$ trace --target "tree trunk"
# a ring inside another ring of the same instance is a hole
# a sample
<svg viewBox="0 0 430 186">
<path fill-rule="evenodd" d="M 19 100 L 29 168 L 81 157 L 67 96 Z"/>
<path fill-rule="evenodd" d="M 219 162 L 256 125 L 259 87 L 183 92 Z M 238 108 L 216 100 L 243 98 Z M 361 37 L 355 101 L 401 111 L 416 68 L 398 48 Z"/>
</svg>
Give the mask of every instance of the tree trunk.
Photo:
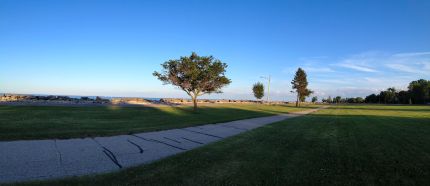
<svg viewBox="0 0 430 186">
<path fill-rule="evenodd" d="M 197 109 L 197 96 L 193 96 L 192 98 L 193 104 L 193 110 L 196 111 Z"/>
<path fill-rule="evenodd" d="M 296 107 L 299 107 L 299 93 L 297 93 Z"/>
</svg>

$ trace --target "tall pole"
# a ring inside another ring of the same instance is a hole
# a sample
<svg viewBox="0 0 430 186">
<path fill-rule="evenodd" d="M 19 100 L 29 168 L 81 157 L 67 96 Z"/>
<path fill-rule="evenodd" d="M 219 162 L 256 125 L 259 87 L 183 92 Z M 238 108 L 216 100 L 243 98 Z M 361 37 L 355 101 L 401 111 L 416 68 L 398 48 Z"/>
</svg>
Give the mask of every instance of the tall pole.
<svg viewBox="0 0 430 186">
<path fill-rule="evenodd" d="M 270 102 L 270 85 L 271 77 L 269 74 L 268 81 L 268 89 L 267 102 L 270 103 L 269 100 Z"/>
<path fill-rule="evenodd" d="M 267 91 L 267 101 L 269 104 L 270 98 L 270 88 L 271 76 L 270 75 L 268 76 L 260 76 L 260 78 L 267 79 L 268 80 Z"/>
</svg>

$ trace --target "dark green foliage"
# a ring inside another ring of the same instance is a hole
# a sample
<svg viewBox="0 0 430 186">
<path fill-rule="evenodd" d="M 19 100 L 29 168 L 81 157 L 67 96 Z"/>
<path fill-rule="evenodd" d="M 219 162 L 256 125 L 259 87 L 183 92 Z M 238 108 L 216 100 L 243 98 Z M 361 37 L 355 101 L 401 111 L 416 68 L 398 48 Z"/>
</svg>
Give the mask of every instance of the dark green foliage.
<svg viewBox="0 0 430 186">
<path fill-rule="evenodd" d="M 401 90 L 403 91 L 399 91 L 397 94 L 398 103 L 405 104 L 411 104 L 409 103 L 413 100 L 411 100 L 411 96 L 408 91 L 407 91 Z"/>
<path fill-rule="evenodd" d="M 413 81 L 411 82 L 408 87 L 409 91 L 411 95 L 412 102 L 416 104 L 421 104 L 430 102 L 430 81 L 425 80 L 423 79 L 419 79 L 421 80 Z"/>
<path fill-rule="evenodd" d="M 303 102 L 307 96 L 308 96 L 313 93 L 312 91 L 307 88 L 308 85 L 307 76 L 306 72 L 303 69 L 299 68 L 297 70 L 294 78 L 291 83 L 292 85 L 292 89 L 295 89 L 297 94 L 297 96 L 296 107 L 300 106 L 300 102 Z"/>
<path fill-rule="evenodd" d="M 379 96 L 374 94 L 370 94 L 372 95 L 366 96 L 365 101 L 367 103 L 378 103 L 379 99 Z"/>
<path fill-rule="evenodd" d="M 340 103 L 341 101 L 341 96 L 336 96 L 333 100 L 334 103 Z"/>
<path fill-rule="evenodd" d="M 364 99 L 361 97 L 357 97 L 354 99 L 354 103 L 364 103 Z"/>
<path fill-rule="evenodd" d="M 180 59 L 170 60 L 162 64 L 163 70 L 162 72 L 154 72 L 153 75 L 155 76 L 165 84 L 171 84 L 180 88 L 188 94 L 192 98 L 194 105 L 194 109 L 198 108 L 197 107 L 197 97 L 204 94 L 217 93 L 221 93 L 221 88 L 231 83 L 231 80 L 225 76 L 225 72 L 227 67 L 227 63 L 223 63 L 219 60 L 211 56 L 199 56 L 194 52 L 188 57 L 180 57 Z"/>
<path fill-rule="evenodd" d="M 304 93 L 301 95 L 300 96 L 300 100 L 301 102 L 305 102 L 306 98 L 312 94 L 313 94 L 313 91 L 312 91 L 308 89 L 306 89 Z"/>
<path fill-rule="evenodd" d="M 378 95 L 372 94 L 366 97 L 365 102 L 368 103 L 373 103 L 396 104 L 423 104 L 430 103 L 430 81 L 422 79 L 416 81 L 412 81 L 409 85 L 407 91 L 401 90 L 403 91 L 398 91 L 393 87 L 379 93 Z"/>
<path fill-rule="evenodd" d="M 389 88 L 385 91 L 381 91 L 379 95 L 382 103 L 386 104 L 391 103 L 389 104 L 396 103 L 397 103 L 396 90 L 394 87 L 393 88 Z"/>
<path fill-rule="evenodd" d="M 345 101 L 347 103 L 363 103 L 364 101 L 364 99 L 360 97 L 355 97 L 357 98 L 346 98 L 342 101 Z"/>
<path fill-rule="evenodd" d="M 361 98 L 363 97 L 347 98 L 342 98 L 339 96 L 336 97 L 332 100 L 330 96 L 329 95 L 328 99 L 323 99 L 322 102 L 329 103 L 365 103 L 365 99 Z"/>
<path fill-rule="evenodd" d="M 264 95 L 264 85 L 262 83 L 258 82 L 254 84 L 252 90 L 254 95 L 257 99 L 261 99 Z"/>
<path fill-rule="evenodd" d="M 316 101 L 319 99 L 315 96 L 313 97 L 312 98 L 312 103 L 318 102 Z"/>
<path fill-rule="evenodd" d="M 339 96 L 336 97 L 331 101 L 330 102 L 331 98 L 329 97 L 328 99 L 324 99 L 323 102 L 330 103 L 364 103 L 365 101 L 362 97 L 348 98 L 342 98 Z"/>
</svg>

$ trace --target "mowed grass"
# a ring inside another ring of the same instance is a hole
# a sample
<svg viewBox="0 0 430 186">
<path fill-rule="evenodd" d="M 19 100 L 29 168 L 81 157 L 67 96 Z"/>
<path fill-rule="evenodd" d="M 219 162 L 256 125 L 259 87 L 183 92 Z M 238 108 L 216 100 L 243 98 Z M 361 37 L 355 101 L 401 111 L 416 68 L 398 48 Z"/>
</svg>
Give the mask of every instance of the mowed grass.
<svg viewBox="0 0 430 186">
<path fill-rule="evenodd" d="M 363 106 L 334 106 L 310 115 L 287 120 L 250 131 L 228 139 L 149 164 L 115 173 L 45 182 L 32 182 L 23 185 L 428 185 L 430 181 L 430 106 L 381 106 L 375 105 Z"/>
<path fill-rule="evenodd" d="M 162 130 L 174 128 L 179 128 L 203 124 L 215 123 L 248 118 L 266 116 L 276 114 L 303 110 L 312 107 L 316 107 L 314 104 L 304 108 L 296 108 L 291 105 L 273 105 L 251 104 L 219 104 L 211 105 L 201 106 L 197 112 L 193 112 L 191 106 L 172 107 L 168 106 L 152 107 L 76 107 L 32 106 L 0 106 L 0 140 L 40 139 L 61 138 L 70 138 L 96 136 L 103 136 Z"/>
</svg>

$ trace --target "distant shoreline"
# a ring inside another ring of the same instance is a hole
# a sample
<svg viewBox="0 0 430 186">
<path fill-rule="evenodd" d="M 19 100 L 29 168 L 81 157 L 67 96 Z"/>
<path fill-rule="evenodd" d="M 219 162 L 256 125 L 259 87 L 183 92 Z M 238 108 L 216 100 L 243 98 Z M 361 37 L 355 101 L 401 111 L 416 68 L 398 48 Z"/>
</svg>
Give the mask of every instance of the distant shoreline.
<svg viewBox="0 0 430 186">
<path fill-rule="evenodd" d="M 193 104 L 191 99 L 175 98 L 148 98 L 126 97 L 113 97 L 107 100 L 105 97 L 97 96 L 90 97 L 88 96 L 66 96 L 46 95 L 48 96 L 21 94 L 0 94 L 0 105 L 21 106 L 173 106 Z M 235 103 L 239 104 L 248 103 L 267 103 L 266 101 L 248 100 L 220 99 L 198 99 L 198 104 L 214 104 Z M 271 101 L 270 104 L 287 104 L 288 102 Z"/>
</svg>

